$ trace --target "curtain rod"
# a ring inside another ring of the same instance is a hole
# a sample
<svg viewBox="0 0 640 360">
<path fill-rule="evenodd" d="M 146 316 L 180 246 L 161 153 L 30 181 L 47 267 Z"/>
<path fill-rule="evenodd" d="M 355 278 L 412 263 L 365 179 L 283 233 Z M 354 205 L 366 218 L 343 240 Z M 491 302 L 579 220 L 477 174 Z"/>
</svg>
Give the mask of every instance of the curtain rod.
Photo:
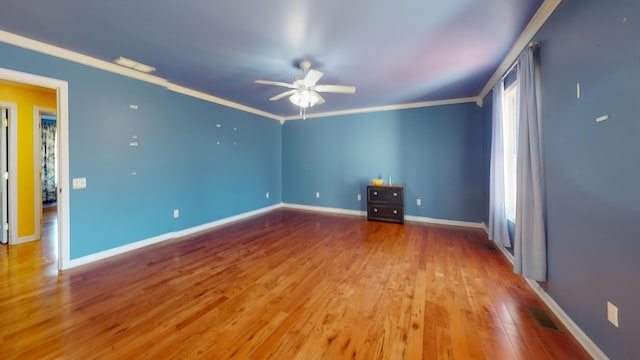
<svg viewBox="0 0 640 360">
<path fill-rule="evenodd" d="M 518 63 L 517 59 L 511 66 L 504 74 L 500 79 L 502 79 L 500 81 L 504 80 L 509 73 L 515 68 Z M 537 48 L 541 46 L 541 41 L 530 41 L 527 46 L 530 48 Z"/>
<path fill-rule="evenodd" d="M 530 42 L 529 42 L 528 46 L 529 48 L 540 47 L 541 45 L 541 41 L 537 41 L 533 42 L 534 41 Z"/>
</svg>

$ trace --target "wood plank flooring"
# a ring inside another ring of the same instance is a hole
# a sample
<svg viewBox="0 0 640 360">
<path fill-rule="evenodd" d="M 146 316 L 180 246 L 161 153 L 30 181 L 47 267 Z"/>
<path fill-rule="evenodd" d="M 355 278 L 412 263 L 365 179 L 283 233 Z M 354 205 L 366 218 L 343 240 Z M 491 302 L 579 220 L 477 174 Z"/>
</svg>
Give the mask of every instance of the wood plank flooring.
<svg viewBox="0 0 640 360">
<path fill-rule="evenodd" d="M 159 244 L 58 274 L 55 270 L 54 247 L 40 246 L 39 242 L 0 248 L 0 352 L 3 359 L 450 359 L 589 359 L 588 355 L 568 333 L 541 328 L 526 310 L 530 307 L 547 309 L 521 278 L 513 274 L 511 266 L 499 251 L 486 248 L 486 234 L 480 230 L 409 223 L 402 225 L 367 221 L 363 218 L 281 209 L 201 234 Z"/>
</svg>

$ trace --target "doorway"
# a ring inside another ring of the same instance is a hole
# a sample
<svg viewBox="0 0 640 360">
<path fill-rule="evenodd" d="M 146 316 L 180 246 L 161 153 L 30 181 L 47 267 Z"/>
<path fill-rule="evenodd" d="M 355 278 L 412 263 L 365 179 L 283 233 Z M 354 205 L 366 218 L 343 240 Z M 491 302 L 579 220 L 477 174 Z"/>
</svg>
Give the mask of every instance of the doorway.
<svg viewBox="0 0 640 360">
<path fill-rule="evenodd" d="M 15 113 L 15 104 L 3 103 L 0 102 L 0 119 L 2 123 L 0 125 L 0 244 L 7 244 L 10 242 L 9 233 L 9 193 L 8 178 L 9 168 L 8 170 L 9 158 L 8 154 L 9 146 L 9 125 L 11 116 Z"/>
<path fill-rule="evenodd" d="M 43 228 L 45 221 L 45 210 L 51 224 L 50 218 L 52 214 L 57 216 L 58 174 L 58 162 L 57 155 L 58 151 L 57 130 L 57 112 L 55 109 L 39 107 L 35 106 L 33 111 L 34 147 L 34 202 L 35 238 L 42 240 L 51 240 L 51 232 L 43 233 Z"/>
<path fill-rule="evenodd" d="M 69 197 L 67 184 L 69 183 L 68 160 L 68 83 L 64 81 L 7 69 L 0 68 L 0 80 L 4 80 L 23 84 L 51 89 L 55 90 L 57 107 L 55 111 L 58 145 L 55 151 L 58 159 L 57 173 L 58 177 L 57 198 L 57 248 L 58 270 L 67 269 L 70 263 L 69 224 Z M 10 151 L 16 144 L 9 139 L 9 169 L 8 180 L 9 188 L 17 182 L 17 171 L 13 171 L 12 166 L 18 160 L 14 161 L 17 151 Z M 8 215 L 10 223 L 17 216 L 12 216 L 13 205 L 18 202 L 16 197 L 8 196 L 9 208 Z M 42 202 L 39 196 L 33 196 L 39 200 L 35 213 L 42 215 Z M 16 127 L 11 124 L 11 111 L 9 111 L 9 130 Z M 10 228 L 8 240 L 10 245 L 13 237 Z M 34 177 L 35 183 L 40 184 L 35 180 L 40 177 Z M 9 189 L 9 196 L 12 190 Z M 36 227 L 40 229 L 41 225 Z"/>
</svg>

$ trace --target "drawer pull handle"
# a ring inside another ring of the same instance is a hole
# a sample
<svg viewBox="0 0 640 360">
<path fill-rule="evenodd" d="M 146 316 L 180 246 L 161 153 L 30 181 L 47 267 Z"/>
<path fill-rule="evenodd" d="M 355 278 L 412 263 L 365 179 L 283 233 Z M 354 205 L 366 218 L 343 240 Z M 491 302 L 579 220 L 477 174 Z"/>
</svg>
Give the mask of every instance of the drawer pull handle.
<svg viewBox="0 0 640 360">
<path fill-rule="evenodd" d="M 377 210 L 379 209 L 375 208 L 372 210 L 377 213 L 379 211 Z"/>
<path fill-rule="evenodd" d="M 379 194 L 375 191 L 374 190 L 373 195 L 377 195 Z"/>
<path fill-rule="evenodd" d="M 393 196 L 396 197 L 399 195 L 397 193 L 393 193 Z"/>
<path fill-rule="evenodd" d="M 397 215 L 398 211 L 397 210 L 393 210 L 393 213 Z"/>
</svg>

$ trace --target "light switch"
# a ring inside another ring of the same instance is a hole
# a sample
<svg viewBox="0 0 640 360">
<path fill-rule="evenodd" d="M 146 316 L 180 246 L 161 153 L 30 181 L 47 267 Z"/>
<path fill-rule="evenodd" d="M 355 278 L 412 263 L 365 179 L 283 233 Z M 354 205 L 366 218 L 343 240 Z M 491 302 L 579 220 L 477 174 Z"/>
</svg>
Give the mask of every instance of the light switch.
<svg viewBox="0 0 640 360">
<path fill-rule="evenodd" d="M 73 178 L 72 181 L 72 189 L 85 189 L 86 187 L 86 178 Z"/>
</svg>

